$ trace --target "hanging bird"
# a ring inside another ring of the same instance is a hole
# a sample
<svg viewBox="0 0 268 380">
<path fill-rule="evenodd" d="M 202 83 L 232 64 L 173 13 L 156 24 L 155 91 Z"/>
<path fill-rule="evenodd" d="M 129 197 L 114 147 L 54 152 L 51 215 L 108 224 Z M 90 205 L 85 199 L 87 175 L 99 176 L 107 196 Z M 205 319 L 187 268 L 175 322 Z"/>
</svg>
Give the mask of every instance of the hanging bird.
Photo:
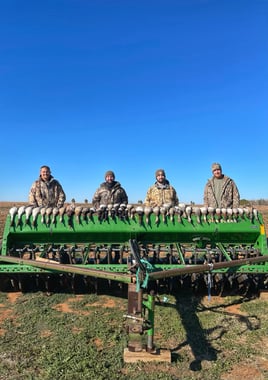
<svg viewBox="0 0 268 380">
<path fill-rule="evenodd" d="M 62 217 L 64 217 L 65 209 L 66 209 L 64 205 L 63 208 L 62 206 L 59 210 L 59 219 L 60 223 L 63 223 L 64 218 Z"/>
<path fill-rule="evenodd" d="M 127 204 L 126 209 L 127 217 L 130 217 L 131 213 L 131 208 L 132 210 L 133 206 L 132 204 Z"/>
<path fill-rule="evenodd" d="M 56 218 L 59 213 L 59 208 L 55 207 L 54 207 L 52 211 L 52 221 L 51 223 L 55 225 L 56 225 Z"/>
<path fill-rule="evenodd" d="M 165 206 L 161 206 L 160 209 L 160 213 L 162 216 L 162 220 L 165 225 L 166 222 L 166 218 L 167 210 Z"/>
<path fill-rule="evenodd" d="M 195 207 L 194 210 L 194 212 L 196 216 L 197 223 L 200 224 L 201 222 L 201 211 L 199 207 Z"/>
<path fill-rule="evenodd" d="M 211 222 L 214 223 L 215 221 L 215 216 L 214 218 L 215 214 L 215 208 L 211 207 L 208 207 L 208 213 L 210 217 Z"/>
<path fill-rule="evenodd" d="M 29 224 L 30 220 L 30 216 L 32 212 L 33 206 L 27 206 L 25 210 L 25 225 Z"/>
<path fill-rule="evenodd" d="M 260 223 L 261 223 L 260 219 L 259 218 L 259 213 L 257 209 L 255 208 L 253 208 L 252 212 L 255 219 L 257 221 Z"/>
<path fill-rule="evenodd" d="M 20 206 L 18 210 L 18 216 L 17 225 L 18 227 L 21 223 L 21 220 L 22 216 L 25 212 L 26 206 Z"/>
<path fill-rule="evenodd" d="M 50 217 L 52 213 L 53 208 L 51 207 L 47 207 L 46 210 L 46 225 L 49 226 L 51 222 Z"/>
<path fill-rule="evenodd" d="M 103 210 L 103 220 L 106 221 L 108 220 L 108 216 L 109 212 L 108 211 L 107 206 L 106 204 Z"/>
<path fill-rule="evenodd" d="M 115 211 L 115 215 L 118 216 L 118 212 L 120 205 L 121 204 L 117 203 L 116 204 L 115 203 L 113 207 Z"/>
<path fill-rule="evenodd" d="M 175 213 L 178 214 L 178 222 L 181 223 L 182 223 L 182 219 L 183 211 L 179 206 L 175 206 Z"/>
<path fill-rule="evenodd" d="M 191 223 L 192 223 L 191 214 L 192 216 L 192 208 L 191 206 L 187 206 L 185 210 L 188 222 Z"/>
<path fill-rule="evenodd" d="M 87 215 L 89 212 L 89 208 L 87 207 L 83 207 L 82 209 L 81 216 L 82 214 L 82 219 L 85 221 L 87 221 Z"/>
<path fill-rule="evenodd" d="M 136 208 L 136 212 L 138 215 L 138 216 L 139 223 L 141 226 L 142 222 L 144 211 L 142 206 L 137 206 Z"/>
<path fill-rule="evenodd" d="M 233 222 L 237 223 L 238 221 L 238 217 L 239 213 L 237 208 L 233 208 Z"/>
<path fill-rule="evenodd" d="M 14 224 L 15 217 L 18 211 L 18 208 L 15 206 L 14 206 L 9 210 L 10 220 L 10 225 L 11 227 L 15 225 Z"/>
<path fill-rule="evenodd" d="M 178 205 L 180 209 L 181 211 L 182 209 L 182 217 L 183 215 L 186 216 L 185 213 L 186 207 L 185 203 L 179 203 L 179 205 Z"/>
<path fill-rule="evenodd" d="M 116 215 L 116 211 L 113 205 L 111 205 L 109 210 L 108 211 L 108 217 L 110 213 L 110 217 L 114 220 Z"/>
<path fill-rule="evenodd" d="M 119 211 L 120 217 L 123 221 L 126 217 L 126 206 L 123 202 L 121 205 L 120 203 Z"/>
<path fill-rule="evenodd" d="M 222 208 L 221 211 L 223 218 L 223 222 L 227 222 L 227 209 L 226 208 Z"/>
<path fill-rule="evenodd" d="M 145 220 L 148 225 L 150 222 L 150 216 L 152 212 L 152 208 L 149 206 L 145 206 L 144 208 Z"/>
<path fill-rule="evenodd" d="M 170 202 L 168 203 L 164 203 L 163 205 L 168 211 L 172 205 Z"/>
<path fill-rule="evenodd" d="M 246 207 L 242 210 L 244 210 L 244 215 L 248 218 L 250 218 L 250 211 L 249 207 Z"/>
<path fill-rule="evenodd" d="M 105 219 L 105 215 L 106 205 L 104 204 L 100 204 L 100 205 L 97 211 L 98 219 L 100 222 Z"/>
<path fill-rule="evenodd" d="M 46 207 L 44 207 L 40 210 L 41 216 L 41 223 L 44 224 L 45 224 L 45 219 L 46 211 Z"/>
<path fill-rule="evenodd" d="M 155 215 L 155 224 L 158 224 L 159 222 L 159 218 L 160 210 L 159 206 L 157 206 L 153 208 L 153 212 Z"/>
<path fill-rule="evenodd" d="M 111 217 L 113 206 L 112 204 L 108 204 L 107 207 L 108 212 L 108 216 Z"/>
<path fill-rule="evenodd" d="M 228 214 L 227 222 L 232 222 L 233 221 L 232 217 L 233 213 L 233 209 L 229 208 L 227 208 L 227 216 Z"/>
<path fill-rule="evenodd" d="M 66 212 L 68 218 L 67 223 L 70 228 L 73 228 L 73 218 L 72 220 L 74 213 L 74 209 L 73 205 L 69 205 L 68 207 L 67 205 Z"/>
<path fill-rule="evenodd" d="M 96 211 L 94 207 L 91 207 L 89 210 L 89 211 L 88 215 L 90 220 L 93 221 L 93 215 Z"/>
<path fill-rule="evenodd" d="M 134 219 L 135 217 L 136 209 L 137 208 L 133 207 L 130 209 L 130 215 L 131 219 Z"/>
<path fill-rule="evenodd" d="M 244 219 L 244 209 L 242 208 L 238 208 L 238 212 L 240 217 L 242 218 L 240 219 Z"/>
<path fill-rule="evenodd" d="M 216 208 L 215 213 L 216 211 L 216 223 L 219 223 L 221 220 L 221 209 L 220 208 Z"/>
<path fill-rule="evenodd" d="M 36 227 L 37 225 L 37 218 L 40 212 L 41 208 L 42 207 L 34 207 L 32 211 L 32 226 Z"/>
<path fill-rule="evenodd" d="M 168 212 L 169 217 L 171 222 L 175 221 L 174 220 L 175 209 L 172 207 L 171 206 Z"/>
<path fill-rule="evenodd" d="M 201 213 L 203 217 L 204 222 L 208 222 L 207 221 L 208 208 L 206 207 L 202 207 L 200 208 L 201 212 Z"/>
<path fill-rule="evenodd" d="M 74 211 L 76 220 L 78 224 L 81 224 L 81 219 L 82 207 L 80 206 L 76 206 Z"/>
<path fill-rule="evenodd" d="M 163 221 L 165 224 L 167 220 L 166 219 L 167 216 L 171 207 L 171 203 L 164 203 L 162 207 L 163 207 L 162 214 Z M 161 208 L 160 211 L 161 213 Z"/>
</svg>

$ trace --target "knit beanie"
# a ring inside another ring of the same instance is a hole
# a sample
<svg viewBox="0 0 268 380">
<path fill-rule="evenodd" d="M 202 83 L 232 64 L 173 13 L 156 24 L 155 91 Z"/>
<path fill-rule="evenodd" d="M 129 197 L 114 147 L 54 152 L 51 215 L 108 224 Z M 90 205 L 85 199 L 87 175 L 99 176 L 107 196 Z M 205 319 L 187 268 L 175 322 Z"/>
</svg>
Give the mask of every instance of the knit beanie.
<svg viewBox="0 0 268 380">
<path fill-rule="evenodd" d="M 161 172 L 164 176 L 165 177 L 166 177 L 165 172 L 163 169 L 158 169 L 157 171 L 156 169 L 155 176 L 156 178 Z"/>
<path fill-rule="evenodd" d="M 222 170 L 222 168 L 220 164 L 218 163 L 213 163 L 212 166 L 211 170 L 212 168 L 212 172 L 217 169 Z"/>
<path fill-rule="evenodd" d="M 105 173 L 105 177 L 103 178 L 105 178 L 110 175 L 111 176 L 113 176 L 115 180 L 115 175 L 113 171 L 110 170 Z"/>
</svg>

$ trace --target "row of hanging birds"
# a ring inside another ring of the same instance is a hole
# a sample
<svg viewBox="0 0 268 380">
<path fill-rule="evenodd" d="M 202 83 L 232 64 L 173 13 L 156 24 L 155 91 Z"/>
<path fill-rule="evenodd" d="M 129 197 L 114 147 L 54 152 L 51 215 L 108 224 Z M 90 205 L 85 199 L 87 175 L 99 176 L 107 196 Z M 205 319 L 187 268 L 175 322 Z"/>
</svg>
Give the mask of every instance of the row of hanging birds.
<svg viewBox="0 0 268 380">
<path fill-rule="evenodd" d="M 103 221 L 117 217 L 122 220 L 133 219 L 137 216 L 141 224 L 144 217 L 146 223 L 149 224 L 151 214 L 155 215 L 154 223 L 157 224 L 161 221 L 166 223 L 168 217 L 172 223 L 176 217 L 178 222 L 182 223 L 183 219 L 187 219 L 189 223 L 193 223 L 193 214 L 198 224 L 212 222 L 210 223 L 237 222 L 241 219 L 250 219 L 252 223 L 256 220 L 260 222 L 259 219 L 258 209 L 246 207 L 244 208 L 224 208 L 198 207 L 188 206 L 182 202 L 178 206 L 172 207 L 167 204 L 160 207 L 149 207 L 140 205 L 136 206 L 129 204 L 102 205 L 97 209 L 90 207 L 76 206 L 72 204 L 60 208 L 54 207 L 41 207 L 27 206 L 13 207 L 9 210 L 10 220 L 10 226 L 22 225 L 22 216 L 25 215 L 24 224 L 27 225 L 37 226 L 38 215 L 41 215 L 41 223 L 47 225 L 59 223 L 64 223 L 64 215 L 67 215 L 68 225 L 72 225 L 74 216 L 78 225 L 85 221 L 93 220 L 93 215 L 97 215 L 99 221 Z"/>
</svg>

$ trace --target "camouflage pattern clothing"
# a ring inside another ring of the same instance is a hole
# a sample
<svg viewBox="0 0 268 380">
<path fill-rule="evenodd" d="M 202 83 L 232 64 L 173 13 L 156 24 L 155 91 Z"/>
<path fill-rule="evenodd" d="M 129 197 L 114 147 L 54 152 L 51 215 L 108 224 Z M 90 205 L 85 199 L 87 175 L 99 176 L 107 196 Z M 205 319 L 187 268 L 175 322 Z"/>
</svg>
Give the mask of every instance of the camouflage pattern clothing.
<svg viewBox="0 0 268 380">
<path fill-rule="evenodd" d="M 178 205 L 179 200 L 175 189 L 170 185 L 168 180 L 165 180 L 165 185 L 161 184 L 156 181 L 155 184 L 150 187 L 147 192 L 146 197 L 144 202 L 145 206 L 151 207 L 162 206 L 165 204 L 172 206 Z"/>
<path fill-rule="evenodd" d="M 205 186 L 204 193 L 204 205 L 208 207 L 221 208 L 235 208 L 239 207 L 240 195 L 237 187 L 235 183 L 232 179 L 225 175 L 224 174 L 222 180 L 222 184 L 218 198 L 216 195 L 217 191 L 216 190 L 215 181 L 219 181 L 213 177 L 209 180 Z"/>
<path fill-rule="evenodd" d="M 29 204 L 34 206 L 57 207 L 59 208 L 63 206 L 66 199 L 66 196 L 64 192 L 62 187 L 58 181 L 51 176 L 47 182 L 40 178 L 34 182 L 30 190 L 29 197 Z"/>
<path fill-rule="evenodd" d="M 100 185 L 100 186 L 96 191 L 93 197 L 92 202 L 93 206 L 97 209 L 98 209 L 100 205 L 117 204 L 123 204 L 127 205 L 128 203 L 128 197 L 125 190 L 121 187 L 121 185 L 117 180 L 112 183 L 105 182 Z"/>
</svg>

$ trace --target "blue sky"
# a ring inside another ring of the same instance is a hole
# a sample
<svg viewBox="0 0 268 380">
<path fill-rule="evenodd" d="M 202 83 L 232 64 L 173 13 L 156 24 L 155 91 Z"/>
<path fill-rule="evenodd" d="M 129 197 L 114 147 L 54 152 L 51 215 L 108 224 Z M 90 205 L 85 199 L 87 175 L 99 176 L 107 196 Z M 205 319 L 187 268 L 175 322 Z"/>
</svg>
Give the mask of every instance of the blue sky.
<svg viewBox="0 0 268 380">
<path fill-rule="evenodd" d="M 202 203 L 204 186 L 211 173 L 211 163 L 220 161 L 224 173 L 235 180 L 242 199 L 268 199 L 267 121 L 268 69 L 268 0 L 70 0 L 22 1 L 9 0 L 0 2 L 0 168 L 1 172 L 0 201 L 27 201 L 31 184 L 38 177 L 40 165 L 49 165 L 55 178 L 61 182 L 69 203 L 73 197 L 78 202 L 91 199 L 96 189 L 103 180 L 105 170 L 114 170 L 117 179 L 127 191 L 130 203 L 144 200 L 148 188 L 155 180 L 155 169 L 164 168 L 171 184 L 176 188 L 180 201 Z"/>
</svg>

